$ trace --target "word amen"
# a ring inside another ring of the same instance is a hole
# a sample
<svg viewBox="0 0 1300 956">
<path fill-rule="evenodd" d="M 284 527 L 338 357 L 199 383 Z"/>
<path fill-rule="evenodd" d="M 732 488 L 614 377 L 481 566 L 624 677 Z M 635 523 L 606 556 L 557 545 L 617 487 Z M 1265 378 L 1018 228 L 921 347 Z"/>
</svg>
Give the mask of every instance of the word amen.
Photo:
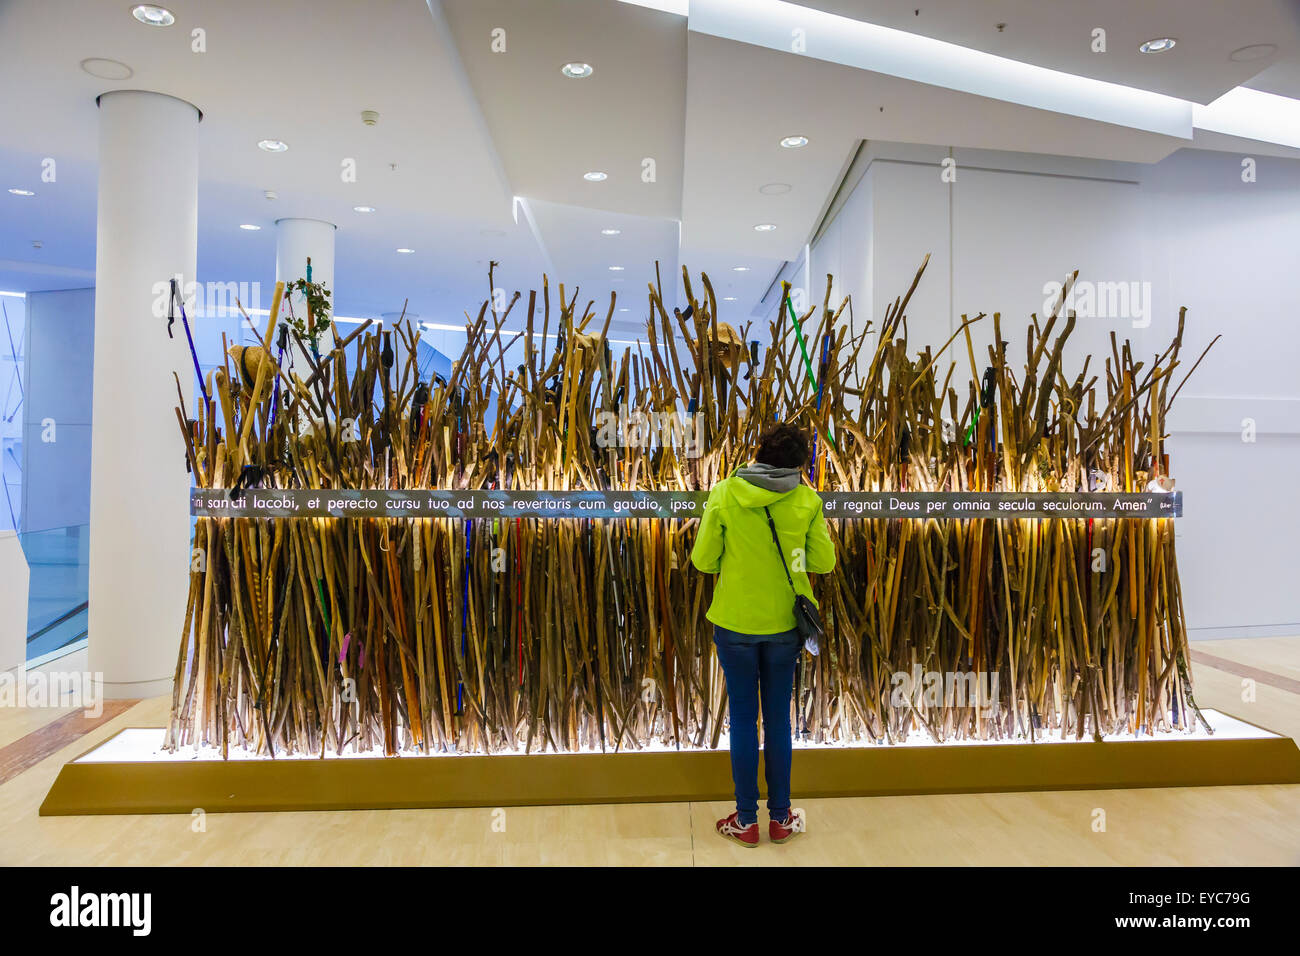
<svg viewBox="0 0 1300 956">
<path fill-rule="evenodd" d="M 151 929 L 151 893 L 89 893 L 82 896 L 78 886 L 72 885 L 70 893 L 58 893 L 51 897 L 50 925 L 56 927 L 131 927 L 135 936 L 149 936 Z"/>
</svg>

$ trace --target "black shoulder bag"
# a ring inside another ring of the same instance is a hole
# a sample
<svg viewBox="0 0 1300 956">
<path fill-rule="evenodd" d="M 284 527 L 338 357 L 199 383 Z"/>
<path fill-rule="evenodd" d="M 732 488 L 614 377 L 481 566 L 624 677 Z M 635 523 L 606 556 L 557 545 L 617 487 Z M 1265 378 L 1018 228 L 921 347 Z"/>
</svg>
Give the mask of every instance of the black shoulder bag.
<svg viewBox="0 0 1300 956">
<path fill-rule="evenodd" d="M 795 597 L 793 610 L 796 630 L 803 641 L 805 649 L 815 657 L 819 652 L 820 642 L 824 635 L 824 631 L 817 606 L 806 596 L 798 593 L 795 589 L 789 569 L 786 564 L 773 519 L 766 505 L 764 510 L 772 537 L 782 564 L 783 569 Z"/>
</svg>

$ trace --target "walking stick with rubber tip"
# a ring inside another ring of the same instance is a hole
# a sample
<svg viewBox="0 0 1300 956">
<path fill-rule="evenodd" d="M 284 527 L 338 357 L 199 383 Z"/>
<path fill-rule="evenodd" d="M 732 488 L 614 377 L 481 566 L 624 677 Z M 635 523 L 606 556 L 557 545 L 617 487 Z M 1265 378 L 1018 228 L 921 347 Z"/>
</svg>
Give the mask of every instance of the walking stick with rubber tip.
<svg viewBox="0 0 1300 956">
<path fill-rule="evenodd" d="M 200 365 L 184 306 L 180 293 L 178 280 L 174 277 L 170 279 L 170 291 L 168 311 L 168 336 L 172 338 L 172 329 L 175 319 L 175 307 L 179 302 L 182 322 L 198 383 L 206 405 L 210 399 L 204 383 Z"/>
</svg>

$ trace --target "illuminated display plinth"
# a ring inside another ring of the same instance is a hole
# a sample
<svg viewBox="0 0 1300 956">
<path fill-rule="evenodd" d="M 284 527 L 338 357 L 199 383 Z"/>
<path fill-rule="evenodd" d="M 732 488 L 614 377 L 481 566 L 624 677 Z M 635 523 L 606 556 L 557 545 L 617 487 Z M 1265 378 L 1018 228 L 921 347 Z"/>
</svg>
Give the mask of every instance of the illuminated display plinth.
<svg viewBox="0 0 1300 956">
<path fill-rule="evenodd" d="M 42 815 L 101 813 L 190 813 L 197 807 L 207 811 L 322 810 L 727 800 L 733 795 L 727 750 L 675 750 L 656 743 L 640 752 L 407 756 L 385 757 L 380 750 L 315 759 L 304 756 L 274 759 L 233 749 L 226 760 L 218 749 L 177 752 L 165 750 L 163 728 L 134 728 L 122 731 L 64 767 L 41 808 Z M 971 740 L 937 746 L 922 732 L 897 745 L 799 744 L 795 754 L 797 799 L 900 794 L 1300 783 L 1300 753 L 1293 741 L 1210 709 L 1204 713 L 1213 735 L 1204 730 L 1094 742 L 1049 736 L 1032 745 Z"/>
</svg>

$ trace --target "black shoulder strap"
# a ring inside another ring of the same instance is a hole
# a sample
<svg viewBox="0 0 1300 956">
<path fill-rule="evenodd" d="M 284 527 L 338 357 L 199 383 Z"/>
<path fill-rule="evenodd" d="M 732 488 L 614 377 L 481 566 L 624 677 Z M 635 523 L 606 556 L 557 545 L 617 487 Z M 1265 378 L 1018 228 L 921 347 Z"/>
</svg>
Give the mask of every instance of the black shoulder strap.
<svg viewBox="0 0 1300 956">
<path fill-rule="evenodd" d="M 769 528 L 780 558 L 784 572 L 793 591 L 796 590 L 788 568 L 785 561 L 783 551 L 781 547 L 774 522 L 768 507 L 764 506 L 764 511 L 766 515 Z"/>
</svg>

